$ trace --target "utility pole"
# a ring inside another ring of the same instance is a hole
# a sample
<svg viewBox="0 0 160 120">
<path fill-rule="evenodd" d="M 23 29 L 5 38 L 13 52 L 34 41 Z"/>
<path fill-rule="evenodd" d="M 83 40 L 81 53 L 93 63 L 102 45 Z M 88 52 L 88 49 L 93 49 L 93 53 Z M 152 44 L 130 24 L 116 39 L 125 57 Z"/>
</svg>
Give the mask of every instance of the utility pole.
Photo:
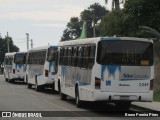
<svg viewBox="0 0 160 120">
<path fill-rule="evenodd" d="M 29 35 L 30 34 L 26 33 L 27 37 L 27 52 L 29 49 Z"/>
<path fill-rule="evenodd" d="M 33 48 L 33 40 L 31 38 L 31 48 Z"/>
<path fill-rule="evenodd" d="M 9 42 L 8 31 L 7 34 L 7 42 L 8 54 L 10 51 L 9 46 Z"/>
<path fill-rule="evenodd" d="M 96 33 L 95 26 L 95 14 L 93 12 L 93 37 L 96 37 Z"/>
</svg>

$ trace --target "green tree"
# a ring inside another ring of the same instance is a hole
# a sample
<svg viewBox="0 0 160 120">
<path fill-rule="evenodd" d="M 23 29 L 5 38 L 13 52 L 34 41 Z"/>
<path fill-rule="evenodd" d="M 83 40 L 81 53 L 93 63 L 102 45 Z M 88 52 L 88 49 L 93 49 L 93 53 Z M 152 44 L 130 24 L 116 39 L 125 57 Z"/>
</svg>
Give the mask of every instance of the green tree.
<svg viewBox="0 0 160 120">
<path fill-rule="evenodd" d="M 123 19 L 123 13 L 121 12 L 115 11 L 111 11 L 113 12 L 110 12 L 106 15 L 105 15 L 100 24 L 99 27 L 101 31 L 101 35 L 104 36 L 109 36 L 120 35 L 124 35 L 125 37 L 126 32 L 125 34 L 125 30 L 128 28 L 125 27 L 125 23 Z"/>
<path fill-rule="evenodd" d="M 111 36 L 116 34 L 117 35 L 129 36 L 142 37 L 152 37 L 147 34 L 145 34 L 139 31 L 139 26 L 145 26 L 150 27 L 158 31 L 160 31 L 160 4 L 159 0 L 125 0 L 124 9 L 123 9 L 119 11 L 111 11 L 110 14 L 106 15 L 105 16 L 102 21 L 100 26 L 101 30 L 101 34 L 104 36 L 110 35 Z"/>
<path fill-rule="evenodd" d="M 82 28 L 82 24 L 85 20 L 86 23 L 87 29 L 87 37 L 93 37 L 93 24 L 92 26 L 93 20 L 96 28 L 96 35 L 99 36 L 100 32 L 98 31 L 100 31 L 98 27 L 97 27 L 99 23 L 102 18 L 107 12 L 107 10 L 99 4 L 97 3 L 96 3 L 92 5 L 80 13 L 80 18 L 76 17 L 72 17 L 70 20 L 70 22 L 68 22 L 67 27 L 63 32 L 63 37 L 62 35 L 61 41 L 63 41 L 77 39 L 80 35 Z"/>
<path fill-rule="evenodd" d="M 159 0 L 133 0 L 135 1 L 131 0 L 126 0 L 125 4 L 124 5 L 124 11 L 126 15 L 127 17 L 128 15 L 128 20 L 133 21 L 131 24 L 133 24 L 132 27 L 133 25 L 137 26 L 137 30 L 139 27 L 140 26 L 147 26 L 159 31 L 160 31 L 160 4 Z"/>
<path fill-rule="evenodd" d="M 78 17 L 72 17 L 70 20 L 70 22 L 68 22 L 67 27 L 63 32 L 63 37 L 62 35 L 61 41 L 63 41 L 72 40 L 78 38 L 80 36 L 81 28 L 81 22 Z"/>
<path fill-rule="evenodd" d="M 95 26 L 95 30 L 96 36 L 99 36 L 100 35 L 100 31 L 98 27 L 96 26 L 98 26 L 100 21 L 102 18 L 108 11 L 98 3 L 94 3 L 96 4 L 90 5 L 91 6 L 87 8 L 89 9 L 85 9 L 85 10 L 81 12 L 80 16 L 81 20 L 85 21 L 87 25 L 87 37 L 93 37 L 93 23 Z"/>
</svg>

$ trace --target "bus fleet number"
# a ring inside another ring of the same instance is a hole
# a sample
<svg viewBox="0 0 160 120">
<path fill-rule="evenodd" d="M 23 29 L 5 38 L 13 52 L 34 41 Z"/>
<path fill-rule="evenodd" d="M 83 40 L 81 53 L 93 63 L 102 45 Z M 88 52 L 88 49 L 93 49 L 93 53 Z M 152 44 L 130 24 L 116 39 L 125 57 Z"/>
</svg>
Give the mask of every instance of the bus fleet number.
<svg viewBox="0 0 160 120">
<path fill-rule="evenodd" d="M 140 88 L 141 87 L 148 86 L 150 85 L 147 83 L 139 83 Z"/>
</svg>

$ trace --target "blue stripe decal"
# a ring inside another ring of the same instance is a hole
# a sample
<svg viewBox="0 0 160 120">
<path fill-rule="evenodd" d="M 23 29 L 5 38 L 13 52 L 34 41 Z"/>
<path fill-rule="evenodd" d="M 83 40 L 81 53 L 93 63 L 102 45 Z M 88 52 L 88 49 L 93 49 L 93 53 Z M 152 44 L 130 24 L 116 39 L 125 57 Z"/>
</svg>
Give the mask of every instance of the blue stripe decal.
<svg viewBox="0 0 160 120">
<path fill-rule="evenodd" d="M 20 68 L 24 65 L 22 64 L 16 64 L 16 69 L 19 68 Z"/>
<path fill-rule="evenodd" d="M 108 70 L 111 75 L 115 75 L 114 74 L 117 68 L 120 70 L 121 69 L 120 66 L 107 66 Z"/>
<path fill-rule="evenodd" d="M 104 80 L 104 73 L 106 70 L 107 69 L 109 73 L 110 76 L 115 76 L 115 72 L 118 68 L 119 71 L 121 71 L 121 66 L 109 65 L 102 65 L 102 69 L 101 76 L 103 82 Z"/>
</svg>

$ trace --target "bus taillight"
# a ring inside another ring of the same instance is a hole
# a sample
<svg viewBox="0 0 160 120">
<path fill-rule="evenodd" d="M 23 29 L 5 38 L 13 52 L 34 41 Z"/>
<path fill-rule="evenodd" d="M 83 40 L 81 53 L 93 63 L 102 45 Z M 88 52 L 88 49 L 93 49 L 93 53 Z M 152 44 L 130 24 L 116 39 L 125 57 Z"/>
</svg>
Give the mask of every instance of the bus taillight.
<svg viewBox="0 0 160 120">
<path fill-rule="evenodd" d="M 154 83 L 154 79 L 150 80 L 150 90 L 153 90 Z"/>
<path fill-rule="evenodd" d="M 15 74 L 15 69 L 13 69 L 13 74 Z"/>
<path fill-rule="evenodd" d="M 101 79 L 96 77 L 95 78 L 95 89 L 100 89 L 101 81 Z"/>
<path fill-rule="evenodd" d="M 48 72 L 49 74 L 48 70 L 45 70 L 45 77 L 48 77 Z"/>
</svg>

